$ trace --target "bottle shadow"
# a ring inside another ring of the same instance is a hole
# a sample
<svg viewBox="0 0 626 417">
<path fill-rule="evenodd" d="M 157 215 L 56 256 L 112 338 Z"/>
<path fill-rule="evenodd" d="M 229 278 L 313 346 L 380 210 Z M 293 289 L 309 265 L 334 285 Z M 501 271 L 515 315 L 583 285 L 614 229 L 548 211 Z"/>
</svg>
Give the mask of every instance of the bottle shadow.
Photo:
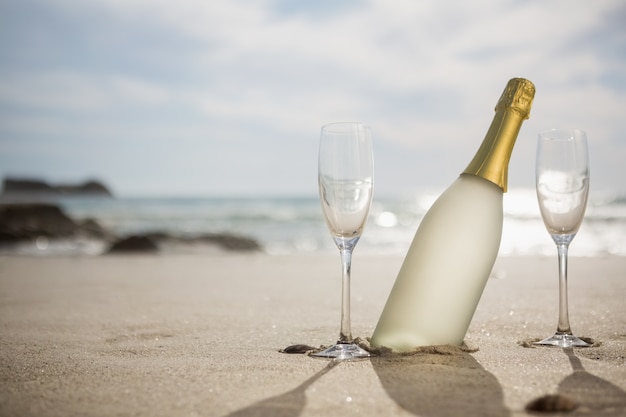
<svg viewBox="0 0 626 417">
<path fill-rule="evenodd" d="M 295 417 L 301 414 L 306 404 L 306 397 L 305 392 L 312 384 L 337 365 L 341 361 L 331 360 L 325 367 L 302 383 L 295 388 L 282 394 L 265 399 L 227 415 L 226 417 Z"/>
<path fill-rule="evenodd" d="M 590 411 L 597 412 L 602 412 L 602 416 L 626 416 L 626 392 L 619 387 L 608 381 L 594 375 L 585 370 L 580 360 L 576 355 L 573 349 L 563 349 L 569 360 L 573 369 L 573 373 L 569 375 L 558 385 L 558 394 L 572 398 L 579 406 L 579 410 L 586 413 Z"/>
<path fill-rule="evenodd" d="M 420 353 L 407 356 L 396 356 L 373 358 L 372 365 L 388 395 L 403 409 L 413 414 L 426 417 L 430 416 L 445 417 L 503 417 L 511 414 L 504 404 L 504 397 L 502 388 L 495 376 L 487 371 L 468 353 L 459 351 L 451 354 L 429 353 Z"/>
</svg>

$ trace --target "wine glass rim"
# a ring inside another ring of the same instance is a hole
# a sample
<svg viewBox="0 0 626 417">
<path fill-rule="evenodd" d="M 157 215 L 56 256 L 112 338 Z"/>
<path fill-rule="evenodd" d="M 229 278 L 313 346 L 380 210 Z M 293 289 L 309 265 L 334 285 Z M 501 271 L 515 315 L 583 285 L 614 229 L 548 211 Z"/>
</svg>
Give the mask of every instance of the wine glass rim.
<svg viewBox="0 0 626 417">
<path fill-rule="evenodd" d="M 548 137 L 556 140 L 560 139 L 564 139 L 566 137 L 560 138 L 562 137 L 548 136 L 548 135 L 556 133 L 562 134 L 569 135 L 568 139 L 575 137 L 586 137 L 586 131 L 582 129 L 573 127 L 575 128 L 553 128 L 545 130 L 539 132 L 539 136 L 540 138 L 544 137 Z"/>
<path fill-rule="evenodd" d="M 364 128 L 370 128 L 369 126 L 361 122 L 351 121 L 339 121 L 337 122 L 333 122 L 322 125 L 322 129 L 326 129 L 330 128 L 334 126 L 360 126 Z"/>
</svg>

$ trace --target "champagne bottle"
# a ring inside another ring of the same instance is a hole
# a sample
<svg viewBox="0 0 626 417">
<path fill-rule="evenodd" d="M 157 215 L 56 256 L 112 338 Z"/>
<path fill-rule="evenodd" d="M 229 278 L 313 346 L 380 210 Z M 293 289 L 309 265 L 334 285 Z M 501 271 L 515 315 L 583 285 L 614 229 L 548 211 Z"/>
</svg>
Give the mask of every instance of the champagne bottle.
<svg viewBox="0 0 626 417">
<path fill-rule="evenodd" d="M 462 343 L 497 256 L 501 238 L 503 217 L 502 198 L 507 189 L 508 163 L 523 120 L 528 118 L 536 87 L 529 81 L 519 77 L 509 81 L 495 108 L 495 116 L 479 149 L 471 162 L 458 178 L 437 200 L 425 215 L 418 228 L 371 339 L 372 346 L 385 346 L 397 351 L 406 351 L 418 346 L 449 344 L 458 346 Z"/>
</svg>

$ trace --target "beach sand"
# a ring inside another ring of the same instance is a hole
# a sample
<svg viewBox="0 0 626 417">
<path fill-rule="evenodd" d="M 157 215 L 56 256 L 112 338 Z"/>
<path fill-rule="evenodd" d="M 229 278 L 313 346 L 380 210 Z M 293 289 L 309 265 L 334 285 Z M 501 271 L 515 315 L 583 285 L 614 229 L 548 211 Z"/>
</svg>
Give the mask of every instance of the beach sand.
<svg viewBox="0 0 626 417">
<path fill-rule="evenodd" d="M 323 255 L 271 256 L 263 254 L 68 257 L 0 257 L 0 416 L 481 416 L 524 416 L 527 403 L 546 395 L 562 395 L 579 406 L 571 415 L 626 417 L 626 257 L 574 258 L 570 260 L 570 319 L 575 334 L 595 339 L 600 346 L 576 350 L 524 347 L 519 343 L 547 336 L 555 330 L 558 308 L 557 257 L 499 258 L 466 337 L 466 344 L 479 350 L 472 352 L 455 349 L 337 363 L 300 354 L 279 353 L 280 349 L 299 342 L 317 347 L 333 343 L 339 331 L 340 265 L 338 256 Z M 361 256 L 355 252 L 352 285 L 352 328 L 354 336 L 367 337 L 372 333 L 402 261 L 402 256 Z"/>
</svg>

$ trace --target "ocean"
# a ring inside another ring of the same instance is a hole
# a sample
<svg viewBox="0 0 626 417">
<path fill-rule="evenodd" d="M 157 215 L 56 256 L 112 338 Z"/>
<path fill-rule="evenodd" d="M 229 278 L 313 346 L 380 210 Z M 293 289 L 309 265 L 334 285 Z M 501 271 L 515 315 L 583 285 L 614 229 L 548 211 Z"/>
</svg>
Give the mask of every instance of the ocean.
<svg viewBox="0 0 626 417">
<path fill-rule="evenodd" d="M 151 232 L 163 232 L 175 235 L 191 236 L 209 233 L 228 233 L 254 238 L 263 246 L 265 252 L 275 255 L 286 254 L 330 253 L 337 250 L 326 227 L 318 196 L 305 197 L 213 197 L 191 198 L 66 198 L 55 201 L 68 215 L 76 220 L 92 218 L 119 236 Z M 437 197 L 439 193 L 423 192 L 410 197 L 386 198 L 374 197 L 371 212 L 364 232 L 355 250 L 355 257 L 369 254 L 404 255 L 424 214 Z M 611 255 L 626 256 L 626 196 L 607 194 L 590 196 L 585 218 L 578 234 L 570 246 L 570 255 L 583 257 Z M 500 256 L 556 255 L 555 246 L 543 225 L 533 189 L 513 189 L 506 193 L 504 199 L 504 222 Z M 25 254 L 101 254 L 106 248 L 104 242 L 93 241 L 46 241 L 33 245 L 23 245 L 12 251 Z"/>
</svg>

